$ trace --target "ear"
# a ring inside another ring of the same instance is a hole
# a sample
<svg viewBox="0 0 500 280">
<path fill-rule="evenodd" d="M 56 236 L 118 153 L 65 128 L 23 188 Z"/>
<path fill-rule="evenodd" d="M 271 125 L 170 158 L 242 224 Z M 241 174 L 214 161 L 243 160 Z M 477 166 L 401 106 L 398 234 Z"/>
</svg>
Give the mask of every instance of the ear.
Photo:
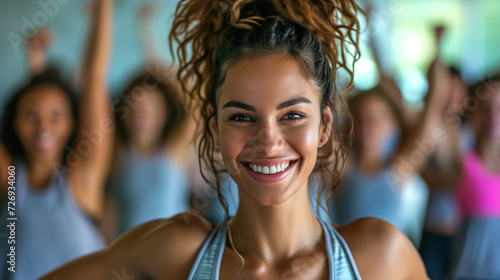
<svg viewBox="0 0 500 280">
<path fill-rule="evenodd" d="M 328 141 L 330 138 L 332 129 L 333 121 L 333 112 L 331 107 L 330 106 L 326 106 L 322 113 L 323 120 L 321 123 L 319 132 L 318 143 L 318 147 L 320 148 L 324 146 Z"/>
<path fill-rule="evenodd" d="M 214 113 L 214 109 L 212 105 L 208 105 L 207 108 L 207 114 L 209 117 L 209 129 L 214 141 L 214 143 L 216 147 L 220 146 L 218 131 L 217 121 L 216 120 L 216 116 Z"/>
</svg>

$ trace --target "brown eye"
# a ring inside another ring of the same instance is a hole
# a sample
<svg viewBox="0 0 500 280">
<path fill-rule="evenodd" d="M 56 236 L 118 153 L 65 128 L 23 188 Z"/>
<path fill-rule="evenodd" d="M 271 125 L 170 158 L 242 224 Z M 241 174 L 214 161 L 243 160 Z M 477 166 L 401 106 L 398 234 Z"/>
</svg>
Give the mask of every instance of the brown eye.
<svg viewBox="0 0 500 280">
<path fill-rule="evenodd" d="M 300 119 L 304 117 L 304 114 L 297 112 L 291 112 L 287 114 L 281 119 L 288 120 L 296 120 Z"/>
<path fill-rule="evenodd" d="M 247 116 L 243 115 L 242 115 L 234 115 L 229 118 L 230 121 L 241 122 L 248 122 L 252 120 Z"/>
</svg>

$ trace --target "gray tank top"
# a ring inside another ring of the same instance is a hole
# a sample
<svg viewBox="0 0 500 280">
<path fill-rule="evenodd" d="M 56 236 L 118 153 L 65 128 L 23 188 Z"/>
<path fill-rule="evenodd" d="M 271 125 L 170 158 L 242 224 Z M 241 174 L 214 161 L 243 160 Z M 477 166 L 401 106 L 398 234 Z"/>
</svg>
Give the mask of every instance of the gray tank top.
<svg viewBox="0 0 500 280">
<path fill-rule="evenodd" d="M 73 259 L 103 248 L 104 243 L 95 226 L 86 214 L 82 212 L 70 192 L 66 174 L 62 172 L 55 172 L 49 186 L 44 190 L 35 190 L 29 185 L 26 167 L 22 164 L 16 164 L 16 201 L 15 206 L 17 221 L 16 219 L 15 264 L 15 273 L 7 272 L 8 265 L 5 259 L 11 244 L 1 241 L 1 247 L 0 266 L 2 279 L 11 279 L 15 280 L 34 279 L 38 278 L 61 265 Z M 2 221 L 6 221 L 7 215 L 7 203 L 3 202 L 0 212 Z M 5 225 L 1 230 L 0 234 L 9 234 Z"/>
</svg>

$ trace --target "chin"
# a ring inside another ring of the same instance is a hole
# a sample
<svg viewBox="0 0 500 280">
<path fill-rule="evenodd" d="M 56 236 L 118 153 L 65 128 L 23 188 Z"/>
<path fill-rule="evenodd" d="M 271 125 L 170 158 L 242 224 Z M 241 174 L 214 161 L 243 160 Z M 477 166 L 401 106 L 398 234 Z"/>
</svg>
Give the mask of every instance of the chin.
<svg viewBox="0 0 500 280">
<path fill-rule="evenodd" d="M 243 193 L 256 204 L 260 206 L 276 206 L 284 203 L 290 199 L 295 193 L 297 189 L 294 190 L 292 186 L 274 186 L 270 187 L 254 187 L 250 190 L 241 189 Z"/>
</svg>

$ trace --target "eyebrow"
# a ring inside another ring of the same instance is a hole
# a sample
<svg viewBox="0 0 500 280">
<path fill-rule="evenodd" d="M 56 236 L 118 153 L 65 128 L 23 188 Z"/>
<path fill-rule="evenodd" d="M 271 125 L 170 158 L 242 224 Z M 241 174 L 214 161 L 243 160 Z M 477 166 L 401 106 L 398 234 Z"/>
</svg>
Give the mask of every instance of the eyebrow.
<svg viewBox="0 0 500 280">
<path fill-rule="evenodd" d="M 293 106 L 298 104 L 303 103 L 311 104 L 312 102 L 308 99 L 304 97 L 297 97 L 279 104 L 277 107 L 278 110 Z M 230 107 L 243 109 L 246 110 L 254 112 L 256 111 L 255 107 L 242 102 L 234 101 L 228 101 L 222 108 L 222 109 Z"/>
<path fill-rule="evenodd" d="M 278 105 L 277 108 L 278 110 L 302 103 L 311 104 L 312 102 L 308 99 L 304 97 L 298 97 L 284 102 Z"/>
<path fill-rule="evenodd" d="M 228 101 L 222 108 L 222 109 L 229 108 L 229 107 L 238 108 L 254 112 L 256 111 L 255 107 L 252 106 L 242 102 L 234 101 Z"/>
</svg>

